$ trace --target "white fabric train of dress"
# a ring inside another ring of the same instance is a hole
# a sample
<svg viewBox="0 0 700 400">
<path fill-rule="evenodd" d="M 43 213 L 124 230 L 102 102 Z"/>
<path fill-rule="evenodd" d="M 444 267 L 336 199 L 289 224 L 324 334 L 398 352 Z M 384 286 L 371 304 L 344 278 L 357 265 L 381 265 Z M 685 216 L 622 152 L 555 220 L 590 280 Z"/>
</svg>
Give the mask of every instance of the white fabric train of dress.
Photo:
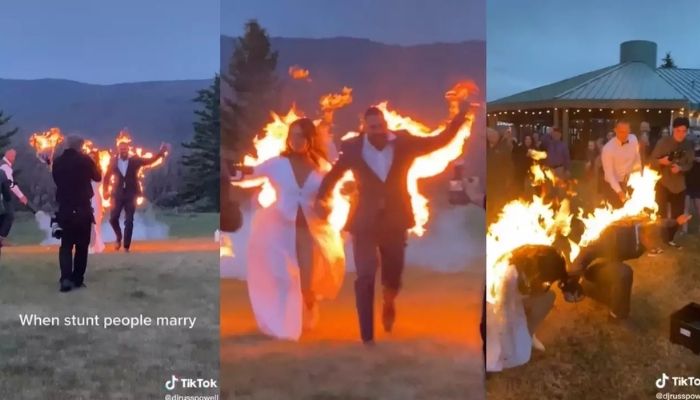
<svg viewBox="0 0 700 400">
<path fill-rule="evenodd" d="M 256 321 L 261 331 L 268 335 L 283 339 L 298 340 L 302 331 L 302 298 L 300 274 L 296 253 L 296 216 L 298 208 L 302 209 L 314 241 L 314 264 L 312 270 L 311 287 L 320 299 L 334 299 L 342 285 L 345 272 L 345 262 L 343 244 L 340 234 L 325 221 L 317 216 L 313 206 L 323 175 L 313 170 L 300 188 L 297 183 L 289 160 L 284 157 L 274 157 L 257 166 L 253 177 L 267 177 L 276 194 L 276 201 L 267 208 L 258 207 L 253 216 L 247 254 L 247 284 L 249 296 Z"/>
</svg>

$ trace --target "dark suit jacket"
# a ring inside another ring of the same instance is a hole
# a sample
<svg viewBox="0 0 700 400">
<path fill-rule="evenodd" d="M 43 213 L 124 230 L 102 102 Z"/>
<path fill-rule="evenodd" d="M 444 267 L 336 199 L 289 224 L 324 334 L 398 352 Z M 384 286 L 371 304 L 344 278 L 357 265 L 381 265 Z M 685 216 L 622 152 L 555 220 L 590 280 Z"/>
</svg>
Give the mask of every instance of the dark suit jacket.
<svg viewBox="0 0 700 400">
<path fill-rule="evenodd" d="M 138 181 L 138 174 L 140 169 L 145 166 L 151 165 L 161 158 L 162 154 L 158 154 L 153 157 L 148 159 L 135 156 L 129 158 L 125 177 L 118 168 L 118 156 L 114 157 L 107 170 L 104 182 L 109 183 L 114 175 L 114 183 L 112 189 L 112 197 L 117 198 L 134 198 L 141 195 L 142 191 Z"/>
<path fill-rule="evenodd" d="M 409 169 L 416 158 L 434 151 L 447 145 L 456 135 L 463 121 L 455 120 L 441 134 L 431 137 L 415 137 L 404 131 L 396 132 L 393 160 L 386 181 L 380 179 L 363 159 L 362 152 L 364 141 L 363 135 L 343 142 L 340 156 L 329 173 L 324 178 L 319 189 L 318 200 L 325 201 L 331 196 L 334 186 L 347 170 L 351 170 L 354 176 L 357 190 L 352 199 L 350 213 L 345 229 L 353 233 L 373 230 L 380 226 L 390 229 L 410 229 L 415 223 L 414 215 L 407 186 L 407 177 Z"/>
<path fill-rule="evenodd" d="M 84 153 L 71 149 L 66 149 L 60 156 L 56 158 L 53 164 L 52 171 L 53 178 L 56 185 L 56 199 L 61 209 L 82 208 L 87 208 L 91 207 L 91 200 L 94 193 L 92 187 L 91 181 L 99 182 L 101 179 L 101 172 L 92 158 Z"/>
</svg>

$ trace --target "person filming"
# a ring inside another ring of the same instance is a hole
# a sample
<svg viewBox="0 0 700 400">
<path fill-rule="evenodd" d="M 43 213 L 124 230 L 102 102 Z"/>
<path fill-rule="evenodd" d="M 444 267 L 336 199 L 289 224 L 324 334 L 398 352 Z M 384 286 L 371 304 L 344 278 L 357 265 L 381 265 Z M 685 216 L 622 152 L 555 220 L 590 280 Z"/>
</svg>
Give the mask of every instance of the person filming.
<svg viewBox="0 0 700 400">
<path fill-rule="evenodd" d="M 92 181 L 101 182 L 101 173 L 95 161 L 88 155 L 82 152 L 84 140 L 78 137 L 69 137 L 67 141 L 68 148 L 59 156 L 55 159 L 52 173 L 56 188 L 56 198 L 58 205 L 56 220 L 62 231 L 60 237 L 59 261 L 61 273 L 59 281 L 61 292 L 67 292 L 75 288 L 84 287 L 84 276 L 86 272 L 91 231 L 94 220 L 91 202 L 93 195 Z"/>
</svg>

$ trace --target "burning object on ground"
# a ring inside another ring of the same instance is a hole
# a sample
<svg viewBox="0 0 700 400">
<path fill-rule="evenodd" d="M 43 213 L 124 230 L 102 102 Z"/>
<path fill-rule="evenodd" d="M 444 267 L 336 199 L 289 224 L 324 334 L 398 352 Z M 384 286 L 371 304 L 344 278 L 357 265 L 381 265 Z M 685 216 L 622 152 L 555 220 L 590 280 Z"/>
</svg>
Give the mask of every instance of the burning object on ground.
<svg viewBox="0 0 700 400">
<path fill-rule="evenodd" d="M 670 339 L 671 343 L 681 345 L 700 355 L 700 304 L 696 303 L 689 303 L 681 309 L 675 312 L 671 315 L 670 326 Z"/>
</svg>

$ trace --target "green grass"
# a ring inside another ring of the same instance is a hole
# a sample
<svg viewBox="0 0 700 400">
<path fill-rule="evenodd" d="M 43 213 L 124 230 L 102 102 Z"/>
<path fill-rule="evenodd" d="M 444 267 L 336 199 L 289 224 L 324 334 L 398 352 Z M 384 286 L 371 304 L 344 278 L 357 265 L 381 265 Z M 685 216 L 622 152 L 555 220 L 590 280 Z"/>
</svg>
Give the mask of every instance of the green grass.
<svg viewBox="0 0 700 400">
<path fill-rule="evenodd" d="M 215 231 L 219 225 L 219 213 L 181 213 L 165 210 L 156 210 L 155 215 L 157 220 L 168 225 L 169 229 L 169 237 L 176 238 L 213 237 Z M 34 217 L 30 212 L 18 212 L 10 234 L 10 240 L 12 244 L 16 245 L 39 244 L 44 238 L 44 234 L 38 227 Z"/>
<path fill-rule="evenodd" d="M 634 281 L 632 295 L 632 311 L 628 325 L 617 325 L 608 321 L 606 309 L 589 299 L 575 305 L 563 301 L 559 293 L 554 309 L 536 333 L 548 349 L 545 353 L 535 352 L 530 362 L 524 366 L 491 375 L 487 380 L 487 398 L 499 400 L 542 399 L 651 399 L 657 391 L 654 382 L 664 373 L 673 376 L 698 376 L 700 372 L 700 358 L 687 349 L 670 343 L 670 314 L 691 302 L 700 302 L 700 236 L 688 235 L 678 240 L 686 247 L 682 250 L 667 249 L 664 254 L 654 258 L 646 256 L 628 263 L 634 269 Z M 697 388 L 679 389 L 679 393 L 698 393 Z"/>
<path fill-rule="evenodd" d="M 156 399 L 165 396 L 164 383 L 173 374 L 182 377 L 217 379 L 219 363 L 219 279 L 218 256 L 217 252 L 167 253 L 111 253 L 90 256 L 85 289 L 68 293 L 59 293 L 57 289 L 58 269 L 55 253 L 21 254 L 9 250 L 3 252 L 0 270 L 0 399 Z M 17 316 L 21 313 L 34 313 L 46 316 L 153 316 L 189 316 L 198 318 L 194 328 L 172 327 L 111 328 L 91 327 L 22 327 Z M 176 394 L 214 394 L 204 391 L 194 393 L 181 390 Z"/>
</svg>

